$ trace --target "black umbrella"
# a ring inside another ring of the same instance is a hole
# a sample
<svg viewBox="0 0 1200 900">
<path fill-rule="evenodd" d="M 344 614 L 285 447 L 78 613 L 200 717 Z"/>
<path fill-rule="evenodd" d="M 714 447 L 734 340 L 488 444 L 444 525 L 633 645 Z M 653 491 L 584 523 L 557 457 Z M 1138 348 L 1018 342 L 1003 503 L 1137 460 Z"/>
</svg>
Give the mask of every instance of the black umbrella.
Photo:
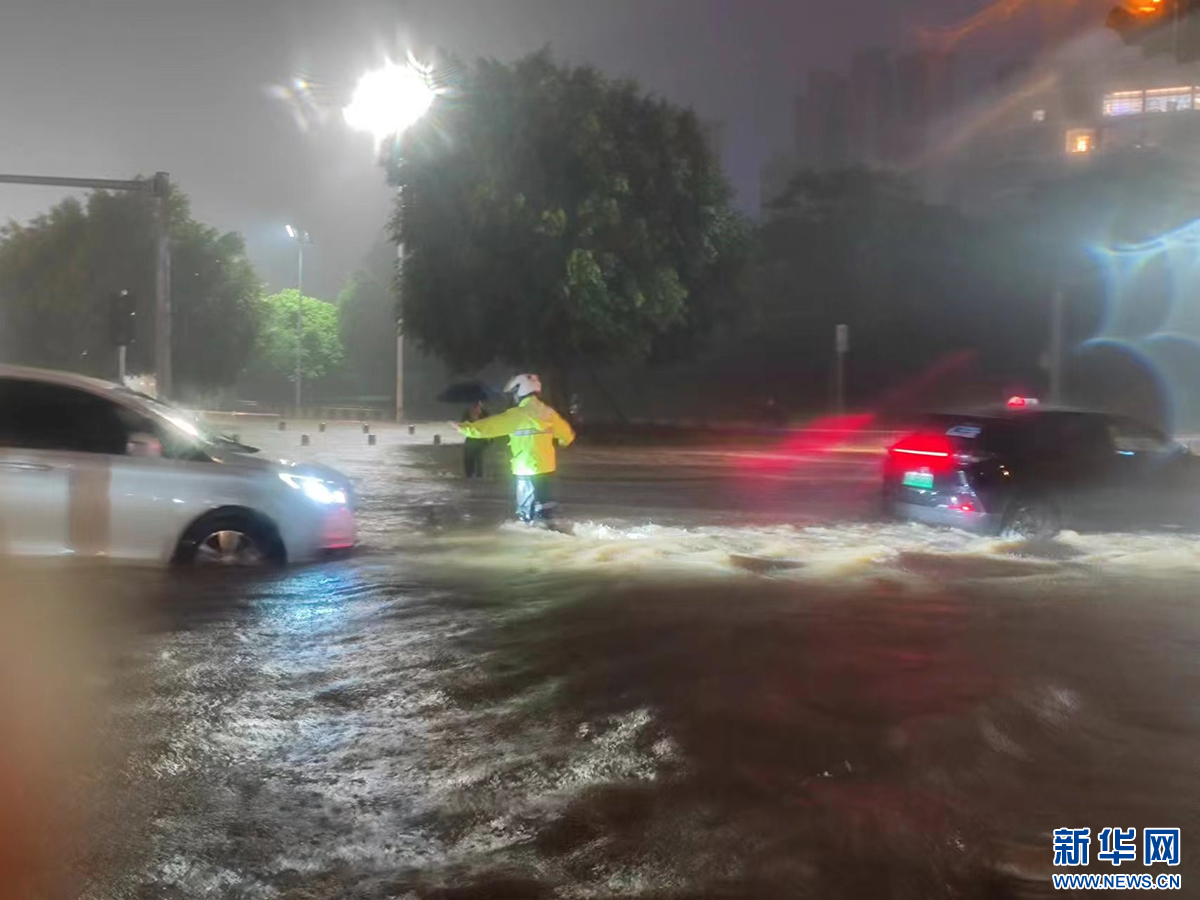
<svg viewBox="0 0 1200 900">
<path fill-rule="evenodd" d="M 437 398 L 440 402 L 456 404 L 473 404 L 477 402 L 486 402 L 490 400 L 500 400 L 504 398 L 503 393 L 479 381 L 467 381 L 453 384 L 444 390 Z"/>
</svg>

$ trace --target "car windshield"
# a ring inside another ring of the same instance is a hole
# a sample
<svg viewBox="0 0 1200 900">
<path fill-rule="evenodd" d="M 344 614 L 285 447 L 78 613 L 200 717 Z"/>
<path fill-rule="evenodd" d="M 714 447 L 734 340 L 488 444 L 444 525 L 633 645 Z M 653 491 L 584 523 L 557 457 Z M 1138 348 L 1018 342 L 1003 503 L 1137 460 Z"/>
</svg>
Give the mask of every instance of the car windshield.
<svg viewBox="0 0 1200 900">
<path fill-rule="evenodd" d="M 229 436 L 215 430 L 191 414 L 142 392 L 126 388 L 118 388 L 117 394 L 134 400 L 157 419 L 170 427 L 172 438 L 177 440 L 180 444 L 189 444 L 198 448 L 211 448 L 236 449 L 243 452 L 255 452 L 256 448 L 245 445 Z"/>
</svg>

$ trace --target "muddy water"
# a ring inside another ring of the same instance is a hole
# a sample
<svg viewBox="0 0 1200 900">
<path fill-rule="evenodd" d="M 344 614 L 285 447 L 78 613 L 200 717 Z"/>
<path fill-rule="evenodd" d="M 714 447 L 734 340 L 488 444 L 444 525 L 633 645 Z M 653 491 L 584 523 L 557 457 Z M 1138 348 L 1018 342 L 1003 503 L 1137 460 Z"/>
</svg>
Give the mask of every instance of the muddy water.
<svg viewBox="0 0 1200 900">
<path fill-rule="evenodd" d="M 386 432 L 371 449 L 348 429 L 319 436 L 304 453 L 343 466 L 360 484 L 363 549 L 355 557 L 250 580 L 121 573 L 127 599 L 113 615 L 111 651 L 94 667 L 105 694 L 89 787 L 94 838 L 72 863 L 91 897 L 1048 897 L 1054 827 L 1182 826 L 1184 888 L 1198 873 L 1185 836 L 1196 833 L 1200 622 L 1195 589 L 1200 544 L 1182 535 L 1069 535 L 1035 547 L 874 520 L 874 458 L 830 453 L 763 468 L 750 450 L 578 450 L 563 474 L 564 534 L 503 526 L 508 490 L 499 478 L 468 486 L 452 475 L 456 450 Z M 293 435 L 261 434 L 267 452 L 300 455 Z"/>
</svg>

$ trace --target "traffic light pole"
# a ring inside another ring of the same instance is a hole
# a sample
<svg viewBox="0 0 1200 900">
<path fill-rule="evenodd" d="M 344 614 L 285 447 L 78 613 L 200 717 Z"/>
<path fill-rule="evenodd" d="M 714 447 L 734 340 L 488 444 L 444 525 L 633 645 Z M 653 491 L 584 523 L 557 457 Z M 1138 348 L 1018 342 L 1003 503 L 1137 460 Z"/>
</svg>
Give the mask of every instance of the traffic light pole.
<svg viewBox="0 0 1200 900">
<path fill-rule="evenodd" d="M 171 259 L 169 241 L 169 212 L 168 208 L 169 176 L 164 172 L 157 172 L 154 177 L 153 193 L 156 199 L 155 224 L 156 304 L 155 327 L 155 361 L 156 389 L 159 397 L 170 397 L 173 391 L 171 349 L 171 304 L 170 299 Z"/>
<path fill-rule="evenodd" d="M 163 397 L 169 397 L 172 391 L 170 344 L 171 327 L 170 278 L 171 263 L 168 231 L 169 223 L 168 199 L 170 186 L 168 172 L 157 172 L 151 180 L 123 180 L 0 174 L 0 184 L 16 184 L 57 187 L 70 187 L 97 190 L 126 191 L 151 194 L 156 199 L 155 220 L 155 371 L 157 393 Z"/>
</svg>

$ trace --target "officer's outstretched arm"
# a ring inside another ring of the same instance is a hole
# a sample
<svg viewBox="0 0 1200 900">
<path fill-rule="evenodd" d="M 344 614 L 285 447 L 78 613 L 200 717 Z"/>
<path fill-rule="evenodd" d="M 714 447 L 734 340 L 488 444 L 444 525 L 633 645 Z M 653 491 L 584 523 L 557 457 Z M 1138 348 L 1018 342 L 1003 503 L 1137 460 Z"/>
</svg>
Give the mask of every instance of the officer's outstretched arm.
<svg viewBox="0 0 1200 900">
<path fill-rule="evenodd" d="M 525 416 L 518 408 L 514 407 L 498 414 L 467 423 L 461 423 L 458 430 L 468 438 L 488 439 L 506 436 L 523 427 Z"/>
<path fill-rule="evenodd" d="M 570 424 L 560 415 L 556 412 L 552 412 L 551 427 L 553 435 L 559 444 L 565 447 L 573 443 L 576 437 L 575 433 Z"/>
</svg>

